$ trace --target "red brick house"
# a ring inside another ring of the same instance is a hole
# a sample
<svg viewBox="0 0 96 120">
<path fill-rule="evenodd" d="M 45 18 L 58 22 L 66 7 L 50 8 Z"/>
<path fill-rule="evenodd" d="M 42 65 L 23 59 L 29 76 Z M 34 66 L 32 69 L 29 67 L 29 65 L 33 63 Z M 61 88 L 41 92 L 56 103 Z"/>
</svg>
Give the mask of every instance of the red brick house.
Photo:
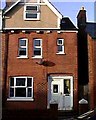
<svg viewBox="0 0 96 120">
<path fill-rule="evenodd" d="M 96 108 L 96 79 L 95 81 L 96 72 L 95 74 L 96 68 L 96 54 L 95 56 L 96 52 L 96 23 L 87 23 L 87 25 L 86 30 L 88 34 L 87 33 L 88 47 L 88 61 L 89 75 L 89 99 L 90 97 L 89 101 L 90 107 L 92 109 Z"/>
<path fill-rule="evenodd" d="M 88 22 L 87 23 L 86 16 L 86 10 L 84 10 L 84 7 L 83 9 L 79 11 L 77 18 L 78 22 L 78 29 L 79 27 L 78 34 L 78 56 L 79 62 L 78 66 L 79 70 L 78 68 L 79 75 L 78 73 L 79 77 L 79 90 L 82 91 L 79 95 L 79 99 L 81 99 L 83 97 L 88 100 L 89 104 L 89 109 L 93 109 L 96 108 L 96 83 L 95 79 L 96 73 L 95 74 L 96 68 L 96 54 L 95 56 L 96 48 L 96 23 Z"/>
<path fill-rule="evenodd" d="M 80 99 L 84 98 L 88 100 L 88 91 L 85 90 L 89 90 L 85 88 L 88 88 L 88 81 L 89 83 L 88 78 L 88 49 L 86 48 L 88 48 L 87 44 L 88 46 L 87 41 L 87 34 L 85 28 L 86 30 L 86 9 L 85 11 L 84 7 L 82 7 L 77 16 L 77 20 L 78 32 L 78 74 L 79 92 L 80 90 L 79 95 L 79 99 Z"/>
<path fill-rule="evenodd" d="M 38 109 L 50 109 L 50 104 L 54 103 L 58 103 L 58 110 L 73 111 L 78 111 L 78 68 L 77 57 L 78 59 L 77 50 L 77 30 L 69 18 L 63 18 L 62 14 L 47 0 L 30 0 L 26 2 L 22 2 L 19 0 L 17 2 L 11 3 L 10 7 L 10 1 L 7 5 L 3 14 L 2 45 L 2 78 L 3 100 L 3 108 L 8 110 L 10 109 L 14 110 L 23 109 L 31 110 Z"/>
</svg>

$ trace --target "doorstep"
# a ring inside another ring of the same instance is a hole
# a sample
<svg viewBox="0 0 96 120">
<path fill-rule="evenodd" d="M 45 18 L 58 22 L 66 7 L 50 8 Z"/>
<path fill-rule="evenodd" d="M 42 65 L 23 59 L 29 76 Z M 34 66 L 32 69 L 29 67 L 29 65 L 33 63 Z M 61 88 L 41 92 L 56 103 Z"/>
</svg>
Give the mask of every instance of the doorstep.
<svg viewBox="0 0 96 120">
<path fill-rule="evenodd" d="M 76 115 L 76 112 L 72 110 L 73 111 L 70 111 L 58 110 L 58 120 L 78 120 L 76 119 L 78 115 L 77 113 Z"/>
</svg>

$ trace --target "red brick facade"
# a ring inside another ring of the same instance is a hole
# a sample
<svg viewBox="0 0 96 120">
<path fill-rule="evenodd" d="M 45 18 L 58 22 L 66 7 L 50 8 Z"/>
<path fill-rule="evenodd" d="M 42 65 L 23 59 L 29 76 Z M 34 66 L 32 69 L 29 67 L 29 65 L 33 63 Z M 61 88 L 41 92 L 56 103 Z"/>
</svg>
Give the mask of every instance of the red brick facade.
<svg viewBox="0 0 96 120">
<path fill-rule="evenodd" d="M 83 7 L 79 12 L 77 18 L 79 31 L 78 29 L 78 61 L 79 59 L 78 64 L 79 72 L 78 70 L 79 75 L 78 73 L 79 79 L 78 77 L 79 84 L 81 88 L 82 92 L 81 93 L 79 89 L 79 96 L 82 98 L 83 97 L 88 100 L 89 104 L 89 109 L 94 109 L 96 106 L 96 83 L 95 78 L 96 74 L 95 70 L 96 72 L 96 24 L 91 22 L 87 22 L 86 19 L 86 9 L 85 11 Z M 88 89 L 85 89 L 86 88 Z"/>
<path fill-rule="evenodd" d="M 18 26 L 16 29 L 10 30 L 11 26 L 6 30 L 3 30 L 2 37 L 2 95 L 2 101 L 4 110 L 10 110 L 8 109 L 15 110 L 47 110 L 49 102 L 48 100 L 49 86 L 49 78 L 50 76 L 61 77 L 70 76 L 73 78 L 72 85 L 73 85 L 71 91 L 72 89 L 73 96 L 71 96 L 73 101 L 68 101 L 69 103 L 73 102 L 72 110 L 77 111 L 78 111 L 78 101 L 83 98 L 85 98 L 89 103 L 89 108 L 93 109 L 96 105 L 96 95 L 95 97 L 96 89 L 96 83 L 95 79 L 96 73 L 95 74 L 96 68 L 96 41 L 89 36 L 86 31 L 86 9 L 85 11 L 83 7 L 82 9 L 77 16 L 78 26 L 79 29 L 77 34 L 77 29 L 67 29 L 65 25 L 66 25 L 68 21 L 68 27 L 70 28 L 68 19 L 62 19 L 63 21 L 61 22 L 63 26 L 59 30 L 55 30 L 51 28 L 50 30 L 42 30 L 44 29 L 37 31 L 36 30 L 32 28 L 31 30 L 28 28 L 23 30 L 18 30 Z M 33 96 L 33 100 L 16 100 L 15 96 L 13 100 L 9 98 L 10 82 L 10 78 L 13 77 L 21 77 L 21 76 L 25 77 L 28 76 L 33 78 Z M 20 58 L 18 55 L 19 43 L 19 39 L 22 38 L 26 38 L 28 41 L 28 57 L 26 58 Z M 42 39 L 42 58 L 34 58 L 33 55 L 33 50 L 34 46 L 33 41 L 35 39 Z M 57 39 L 60 38 L 64 40 L 64 54 L 57 54 Z M 64 81 L 61 83 L 65 84 Z M 63 88 L 63 93 L 64 91 L 64 85 Z M 62 92 L 58 94 L 62 94 Z M 41 64 L 39 63 L 42 62 Z"/>
<path fill-rule="evenodd" d="M 89 67 L 88 65 L 89 69 L 89 99 L 90 97 L 89 101 L 91 110 L 92 108 L 93 110 L 96 105 L 96 94 L 95 96 L 96 92 L 96 83 L 95 79 L 96 73 L 95 74 L 96 68 L 96 54 L 95 56 L 96 50 L 96 43 L 95 39 L 91 39 L 93 38 L 88 35 L 88 59 L 89 65 L 88 63 Z"/>
<path fill-rule="evenodd" d="M 6 37 L 5 37 L 3 32 L 2 37 L 2 50 L 3 72 L 3 76 L 7 76 L 5 77 L 3 77 L 3 90 L 6 90 L 6 96 L 4 93 L 4 99 L 3 97 L 5 109 L 6 108 L 9 109 L 47 109 L 48 85 L 48 77 L 50 74 L 63 75 L 67 76 L 69 75 L 73 76 L 73 81 L 74 95 L 73 100 L 74 108 L 72 109 L 77 110 L 78 108 L 78 68 L 77 57 L 78 59 L 77 50 L 77 33 L 75 32 L 63 32 L 58 34 L 57 31 L 53 31 L 50 33 L 46 33 L 46 31 L 43 32 L 45 33 L 39 34 L 41 33 L 36 33 L 36 31 L 32 31 L 34 32 L 25 33 L 19 32 L 17 33 L 13 32 L 15 33 L 8 32 L 10 33 L 6 33 Z M 23 102 L 17 101 L 7 101 L 9 89 L 9 81 L 10 77 L 14 77 L 15 76 L 29 76 L 33 77 L 33 82 L 34 90 L 33 88 L 34 97 L 34 101 Z M 41 65 L 37 64 L 40 60 L 41 59 L 32 58 L 33 48 L 33 38 L 38 38 L 42 39 L 43 59 L 44 57 L 43 61 L 47 61 L 47 65 L 45 64 Z M 28 58 L 18 58 L 18 39 L 20 38 L 27 38 L 28 40 Z M 56 54 L 57 50 L 57 46 L 56 42 L 57 38 L 64 38 L 65 54 L 62 55 Z M 6 64 L 5 66 L 5 62 L 6 60 Z"/>
</svg>

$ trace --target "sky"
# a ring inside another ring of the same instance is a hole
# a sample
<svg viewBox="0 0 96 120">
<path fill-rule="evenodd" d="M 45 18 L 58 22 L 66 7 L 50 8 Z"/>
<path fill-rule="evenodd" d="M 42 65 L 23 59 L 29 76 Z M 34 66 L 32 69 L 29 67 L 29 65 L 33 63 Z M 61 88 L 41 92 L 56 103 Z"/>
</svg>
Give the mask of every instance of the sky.
<svg viewBox="0 0 96 120">
<path fill-rule="evenodd" d="M 96 12 L 96 8 L 94 7 L 96 7 L 95 2 L 53 2 L 53 3 L 55 6 L 61 13 L 64 17 L 69 17 L 76 26 L 77 24 L 77 15 L 78 13 L 82 6 L 83 7 L 84 7 L 86 11 L 87 19 L 88 22 L 96 22 L 96 17 L 95 19 L 96 15 L 94 14 L 96 14 L 95 10 Z"/>
<path fill-rule="evenodd" d="M 76 27 L 77 25 L 77 15 L 82 6 L 85 8 L 87 16 L 87 21 L 90 22 L 96 22 L 96 14 L 95 16 L 96 12 L 96 0 L 50 0 L 53 4 L 60 12 L 64 17 L 69 17 Z M 0 0 L 3 2 L 0 3 L 2 8 L 4 5 L 5 0 Z"/>
</svg>

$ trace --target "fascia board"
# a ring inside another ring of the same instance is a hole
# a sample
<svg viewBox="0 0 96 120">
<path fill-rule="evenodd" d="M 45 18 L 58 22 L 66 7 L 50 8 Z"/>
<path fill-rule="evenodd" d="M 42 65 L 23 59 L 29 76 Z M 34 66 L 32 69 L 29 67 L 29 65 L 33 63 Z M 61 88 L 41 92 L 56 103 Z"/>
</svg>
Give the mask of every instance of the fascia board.
<svg viewBox="0 0 96 120">
<path fill-rule="evenodd" d="M 21 1 L 22 0 L 19 0 L 16 2 L 3 13 L 5 14 L 9 11 Z"/>
</svg>

